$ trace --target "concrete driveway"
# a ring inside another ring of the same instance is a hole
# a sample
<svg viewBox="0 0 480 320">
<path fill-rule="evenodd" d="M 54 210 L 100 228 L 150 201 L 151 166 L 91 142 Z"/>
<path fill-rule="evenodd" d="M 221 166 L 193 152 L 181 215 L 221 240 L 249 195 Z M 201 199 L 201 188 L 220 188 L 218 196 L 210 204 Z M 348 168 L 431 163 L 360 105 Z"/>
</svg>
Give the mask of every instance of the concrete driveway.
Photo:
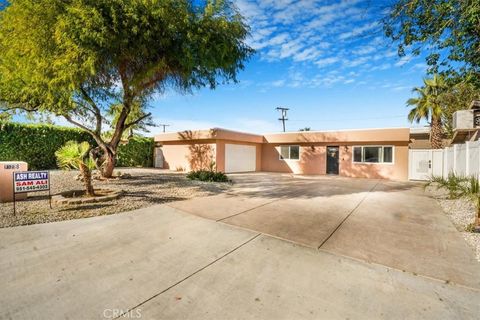
<svg viewBox="0 0 480 320">
<path fill-rule="evenodd" d="M 373 180 L 330 177 L 292 177 L 287 174 L 235 174 L 235 187 L 227 194 L 160 205 L 123 214 L 40 225 L 0 229 L 0 306 L 0 318 L 73 319 L 114 318 L 120 315 L 129 318 L 154 319 L 264 319 L 373 318 L 476 319 L 480 311 L 480 265 L 473 258 L 473 253 L 435 202 L 424 195 L 421 185 Z"/>
</svg>

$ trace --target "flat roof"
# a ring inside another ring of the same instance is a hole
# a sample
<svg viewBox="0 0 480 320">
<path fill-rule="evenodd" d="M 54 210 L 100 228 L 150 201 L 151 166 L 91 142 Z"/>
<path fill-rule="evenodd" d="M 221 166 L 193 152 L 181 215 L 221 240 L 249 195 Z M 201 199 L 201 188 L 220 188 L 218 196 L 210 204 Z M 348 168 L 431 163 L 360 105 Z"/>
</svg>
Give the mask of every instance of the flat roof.
<svg viewBox="0 0 480 320">
<path fill-rule="evenodd" d="M 242 132 L 219 128 L 213 128 L 202 130 L 189 130 L 172 133 L 162 133 L 155 136 L 155 141 L 162 142 L 189 141 L 214 140 L 226 140 L 242 142 L 259 143 L 323 143 L 348 142 L 352 143 L 373 142 L 408 142 L 410 138 L 410 128 L 388 128 L 360 129 L 329 131 L 307 131 L 289 132 L 273 133 L 261 135 Z"/>
<path fill-rule="evenodd" d="M 212 129 L 194 130 L 187 130 L 178 132 L 168 133 L 162 133 L 154 136 L 154 140 L 160 142 L 183 141 L 210 140 L 227 140 L 244 142 L 263 143 L 263 136 L 261 135 L 254 134 L 236 131 L 220 128 L 210 128 Z"/>
<path fill-rule="evenodd" d="M 268 134 L 264 134 L 265 142 L 270 143 L 344 143 L 385 142 L 408 142 L 410 138 L 410 132 L 409 128 L 379 128 L 377 129 L 359 129 L 335 131 L 307 131 L 291 132 Z"/>
</svg>

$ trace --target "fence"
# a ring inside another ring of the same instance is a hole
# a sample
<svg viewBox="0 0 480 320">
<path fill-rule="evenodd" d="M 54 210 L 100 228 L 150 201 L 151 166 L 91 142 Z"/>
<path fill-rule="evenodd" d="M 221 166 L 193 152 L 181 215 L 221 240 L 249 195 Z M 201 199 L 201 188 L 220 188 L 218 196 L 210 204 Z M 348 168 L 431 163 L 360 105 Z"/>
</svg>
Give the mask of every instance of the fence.
<svg viewBox="0 0 480 320">
<path fill-rule="evenodd" d="M 480 178 L 480 141 L 468 142 L 462 144 L 458 144 L 439 150 L 429 150 L 425 149 L 419 150 L 410 150 L 409 159 L 409 178 L 413 180 L 427 180 L 432 176 L 441 176 L 445 177 L 452 172 L 460 176 L 476 176 Z"/>
</svg>

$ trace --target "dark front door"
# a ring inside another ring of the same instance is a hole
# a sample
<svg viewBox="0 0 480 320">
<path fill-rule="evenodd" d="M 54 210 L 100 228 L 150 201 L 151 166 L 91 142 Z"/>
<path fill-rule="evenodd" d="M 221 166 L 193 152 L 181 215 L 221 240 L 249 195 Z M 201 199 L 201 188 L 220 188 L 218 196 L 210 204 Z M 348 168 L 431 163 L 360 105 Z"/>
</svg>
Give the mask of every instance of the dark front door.
<svg viewBox="0 0 480 320">
<path fill-rule="evenodd" d="M 327 149 L 327 162 L 326 173 L 329 174 L 339 174 L 339 147 L 337 146 L 328 146 Z"/>
</svg>

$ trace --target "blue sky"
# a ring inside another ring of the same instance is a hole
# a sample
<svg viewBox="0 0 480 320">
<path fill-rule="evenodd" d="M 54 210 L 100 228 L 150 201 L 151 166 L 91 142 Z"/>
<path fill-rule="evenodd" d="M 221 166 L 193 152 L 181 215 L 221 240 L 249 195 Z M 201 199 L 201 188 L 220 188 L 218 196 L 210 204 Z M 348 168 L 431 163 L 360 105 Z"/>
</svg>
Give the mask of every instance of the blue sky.
<svg viewBox="0 0 480 320">
<path fill-rule="evenodd" d="M 290 107 L 286 131 L 295 131 L 303 127 L 310 127 L 314 130 L 321 130 L 411 126 L 406 119 L 407 109 L 404 102 L 411 96 L 412 87 L 421 85 L 426 67 L 423 57 L 410 57 L 398 58 L 395 45 L 383 36 L 380 19 L 385 12 L 385 1 L 365 1 L 355 0 L 343 1 L 241 0 L 235 3 L 251 27 L 251 36 L 247 42 L 258 51 L 240 74 L 238 84 L 220 86 L 215 90 L 203 89 L 190 96 L 182 96 L 171 92 L 151 103 L 156 122 L 170 124 L 169 131 L 218 127 L 257 133 L 280 131 L 279 113 L 274 109 L 279 106 Z M 152 133 L 159 132 L 160 128 L 153 128 Z"/>
<path fill-rule="evenodd" d="M 395 45 L 384 37 L 380 21 L 390 0 L 346 0 L 342 1 L 308 0 L 236 0 L 235 3 L 251 27 L 251 35 L 247 42 L 258 51 L 239 75 L 239 83 L 218 86 L 216 90 L 202 89 L 191 95 L 181 95 L 171 91 L 157 97 L 151 104 L 155 122 L 169 124 L 168 131 L 220 127 L 247 132 L 262 133 L 280 131 L 279 113 L 274 108 L 281 106 L 290 108 L 288 115 L 287 131 L 296 131 L 300 128 L 309 127 L 313 130 L 324 130 L 412 126 L 406 119 L 407 111 L 405 102 L 411 95 L 411 88 L 421 85 L 426 67 L 423 57 L 397 57 Z M 160 132 L 162 128 L 152 128 L 150 135 Z M 67 124 L 62 120 L 58 124 Z"/>
</svg>

